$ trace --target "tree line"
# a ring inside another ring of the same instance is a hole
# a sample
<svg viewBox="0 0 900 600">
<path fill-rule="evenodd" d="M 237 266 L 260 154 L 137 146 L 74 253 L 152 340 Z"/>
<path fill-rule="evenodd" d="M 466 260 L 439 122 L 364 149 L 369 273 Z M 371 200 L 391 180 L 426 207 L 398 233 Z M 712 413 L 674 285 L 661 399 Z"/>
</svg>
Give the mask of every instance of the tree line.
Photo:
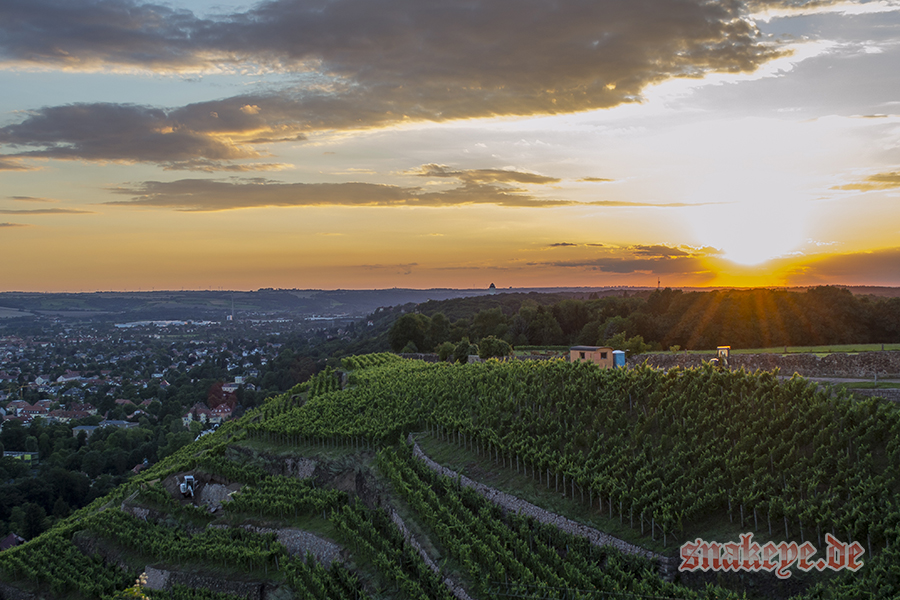
<svg viewBox="0 0 900 600">
<path fill-rule="evenodd" d="M 725 344 L 737 348 L 753 348 L 864 343 L 900 342 L 900 299 L 862 295 L 857 297 L 844 288 L 822 286 L 800 291 L 762 289 L 689 292 L 667 288 L 648 293 L 583 299 L 563 298 L 549 304 L 541 304 L 529 297 L 506 300 L 488 298 L 468 303 L 473 312 L 464 314 L 459 301 L 428 302 L 398 317 L 387 335 L 393 352 L 438 352 L 449 358 L 463 343 L 477 345 L 484 340 L 499 340 L 513 347 L 528 346 L 604 345 L 637 353 L 653 350 L 681 349 L 704 350 Z"/>
</svg>

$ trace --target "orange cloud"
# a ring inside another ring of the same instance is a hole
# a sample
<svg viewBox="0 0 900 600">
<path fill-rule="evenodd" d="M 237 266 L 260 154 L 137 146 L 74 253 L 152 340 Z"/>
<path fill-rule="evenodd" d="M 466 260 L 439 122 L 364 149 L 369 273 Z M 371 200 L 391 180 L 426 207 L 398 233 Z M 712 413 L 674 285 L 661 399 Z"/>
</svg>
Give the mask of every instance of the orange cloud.
<svg viewBox="0 0 900 600">
<path fill-rule="evenodd" d="M 38 170 L 34 167 L 31 167 L 16 158 L 7 156 L 0 156 L 0 171 L 25 171 Z"/>
<path fill-rule="evenodd" d="M 862 181 L 833 188 L 833 189 L 863 191 L 870 191 L 894 189 L 900 188 L 900 171 L 875 174 L 868 176 Z"/>
</svg>

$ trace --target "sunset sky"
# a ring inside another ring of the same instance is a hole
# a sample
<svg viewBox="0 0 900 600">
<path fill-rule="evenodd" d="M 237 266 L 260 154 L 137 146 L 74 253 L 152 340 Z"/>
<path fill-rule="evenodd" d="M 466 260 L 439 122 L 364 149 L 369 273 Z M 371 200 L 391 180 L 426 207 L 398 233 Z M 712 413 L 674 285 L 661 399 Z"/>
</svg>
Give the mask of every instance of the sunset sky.
<svg viewBox="0 0 900 600">
<path fill-rule="evenodd" d="M 835 283 L 900 286 L 900 1 L 504 0 L 281 0 L 259 3 L 182 1 L 147 4 L 125 0 L 1 0 L 0 5 L 0 291 L 307 288 L 615 286 L 810 285 Z"/>
</svg>

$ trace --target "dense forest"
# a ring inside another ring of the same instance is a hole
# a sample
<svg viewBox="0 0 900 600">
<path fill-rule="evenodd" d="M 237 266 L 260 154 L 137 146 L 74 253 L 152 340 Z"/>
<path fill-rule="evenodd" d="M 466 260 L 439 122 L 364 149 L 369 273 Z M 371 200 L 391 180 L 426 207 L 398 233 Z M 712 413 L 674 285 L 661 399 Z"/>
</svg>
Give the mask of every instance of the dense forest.
<svg viewBox="0 0 900 600">
<path fill-rule="evenodd" d="M 900 340 L 900 298 L 856 296 L 846 289 L 831 287 L 815 287 L 802 292 L 763 289 L 687 292 L 667 288 L 650 293 L 582 299 L 537 299 L 520 294 L 501 295 L 421 304 L 415 310 L 399 317 L 390 330 L 390 348 L 396 352 L 433 352 L 447 342 L 458 344 L 464 337 L 474 343 L 491 335 L 513 346 L 596 345 L 609 345 L 638 352 L 652 349 L 665 350 L 675 347 L 692 350 L 714 349 L 717 345 L 726 344 L 736 348 L 894 342 Z"/>
</svg>

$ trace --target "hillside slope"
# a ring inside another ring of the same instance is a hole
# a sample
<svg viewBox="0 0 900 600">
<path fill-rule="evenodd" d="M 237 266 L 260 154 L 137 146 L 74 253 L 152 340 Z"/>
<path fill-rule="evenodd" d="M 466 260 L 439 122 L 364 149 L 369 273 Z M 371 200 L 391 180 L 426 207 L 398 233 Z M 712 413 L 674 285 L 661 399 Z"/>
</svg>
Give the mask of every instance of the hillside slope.
<svg viewBox="0 0 900 600">
<path fill-rule="evenodd" d="M 153 598 L 392 598 L 595 597 L 600 591 L 622 597 L 698 598 L 784 595 L 799 591 L 811 598 L 857 598 L 867 592 L 883 598 L 900 590 L 897 549 L 900 415 L 895 404 L 827 396 L 799 378 L 780 383 L 773 373 L 722 372 L 711 369 L 604 371 L 588 364 L 514 362 L 471 365 L 428 364 L 384 354 L 345 359 L 343 372 L 328 371 L 179 451 L 27 544 L 0 554 L 3 597 L 79 598 L 126 597 L 141 572 L 147 581 L 137 585 Z M 811 542 L 824 552 L 826 533 L 866 548 L 860 571 L 795 573 L 784 585 L 772 572 L 674 574 L 675 583 L 662 579 L 656 553 L 676 559 L 680 544 L 699 538 L 731 542 L 750 530 L 760 542 Z M 504 478 L 505 491 L 604 531 L 617 526 L 616 535 L 649 550 L 650 559 L 596 544 L 553 523 L 493 501 L 462 480 L 439 475 L 414 455 L 406 440 L 412 431 L 441 459 L 482 465 L 473 475 Z M 195 481 L 193 497 L 177 487 L 189 474 Z"/>
</svg>

